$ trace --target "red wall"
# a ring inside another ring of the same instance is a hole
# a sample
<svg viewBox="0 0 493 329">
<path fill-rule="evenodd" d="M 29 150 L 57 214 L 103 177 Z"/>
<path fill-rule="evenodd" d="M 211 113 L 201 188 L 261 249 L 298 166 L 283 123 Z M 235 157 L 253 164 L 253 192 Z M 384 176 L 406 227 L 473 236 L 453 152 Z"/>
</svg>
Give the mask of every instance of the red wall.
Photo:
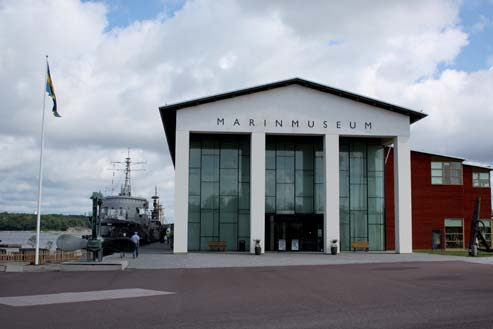
<svg viewBox="0 0 493 329">
<path fill-rule="evenodd" d="M 440 230 L 442 234 L 442 246 L 444 246 L 444 218 L 464 218 L 464 247 L 468 248 L 471 221 L 473 216 L 476 198 L 481 196 L 481 203 L 480 218 L 491 218 L 491 188 L 476 188 L 472 186 L 472 175 L 473 167 L 463 164 L 463 185 L 431 185 L 431 167 L 432 155 L 413 151 L 411 155 L 412 212 L 413 249 L 432 249 L 431 240 L 432 230 Z M 386 214 L 386 247 L 389 251 L 395 248 L 394 227 L 394 190 L 393 167 L 393 154 L 391 150 L 385 166 L 385 192 Z"/>
<path fill-rule="evenodd" d="M 395 211 L 394 202 L 394 185 L 393 162 L 393 152 L 394 151 L 390 150 L 390 154 L 386 159 L 385 168 L 385 212 L 386 234 L 385 238 L 386 242 L 386 249 L 391 250 L 395 249 L 395 219 L 394 215 Z M 389 151 L 387 148 L 385 154 Z"/>
</svg>

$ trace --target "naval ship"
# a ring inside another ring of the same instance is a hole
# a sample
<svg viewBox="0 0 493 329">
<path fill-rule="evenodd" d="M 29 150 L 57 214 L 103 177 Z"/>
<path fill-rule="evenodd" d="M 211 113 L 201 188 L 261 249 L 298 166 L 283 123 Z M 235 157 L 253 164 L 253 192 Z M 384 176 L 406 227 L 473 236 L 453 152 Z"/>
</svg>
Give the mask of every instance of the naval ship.
<svg viewBox="0 0 493 329">
<path fill-rule="evenodd" d="M 149 203 L 146 198 L 132 195 L 131 184 L 131 165 L 139 162 L 132 162 L 129 154 L 124 162 L 113 162 L 115 163 L 124 164 L 124 168 L 125 180 L 118 195 L 112 195 L 103 197 L 101 208 L 100 219 L 101 226 L 100 231 L 101 236 L 105 239 L 131 237 L 136 231 L 141 238 L 141 243 L 145 244 L 159 240 L 162 235 L 161 210 L 156 187 L 155 194 L 152 198 L 154 208 L 151 213 L 149 209 Z"/>
</svg>

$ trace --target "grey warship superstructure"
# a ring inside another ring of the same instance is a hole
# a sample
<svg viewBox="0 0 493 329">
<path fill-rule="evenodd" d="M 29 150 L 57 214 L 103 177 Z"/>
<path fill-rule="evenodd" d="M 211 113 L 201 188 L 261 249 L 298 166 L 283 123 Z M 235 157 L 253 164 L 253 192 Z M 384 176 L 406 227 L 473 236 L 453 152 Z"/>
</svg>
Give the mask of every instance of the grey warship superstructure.
<svg viewBox="0 0 493 329">
<path fill-rule="evenodd" d="M 106 239 L 113 238 L 130 237 L 134 232 L 138 232 L 143 243 L 155 241 L 152 233 L 151 235 L 151 218 L 149 208 L 149 203 L 147 199 L 143 197 L 133 196 L 131 189 L 131 180 L 130 175 L 132 162 L 130 157 L 128 156 L 123 163 L 124 165 L 125 180 L 118 195 L 105 196 L 102 202 L 100 218 L 101 218 L 101 236 Z M 155 223 L 152 223 L 152 227 L 154 227 Z"/>
</svg>

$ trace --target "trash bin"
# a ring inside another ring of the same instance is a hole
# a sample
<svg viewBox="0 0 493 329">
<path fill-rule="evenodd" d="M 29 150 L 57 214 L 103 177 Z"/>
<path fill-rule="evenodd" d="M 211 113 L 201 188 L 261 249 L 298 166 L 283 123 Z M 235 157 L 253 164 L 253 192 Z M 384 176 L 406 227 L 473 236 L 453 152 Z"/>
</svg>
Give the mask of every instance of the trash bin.
<svg viewBox="0 0 493 329">
<path fill-rule="evenodd" d="M 239 240 L 239 251 L 246 251 L 246 241 L 244 240 Z"/>
</svg>

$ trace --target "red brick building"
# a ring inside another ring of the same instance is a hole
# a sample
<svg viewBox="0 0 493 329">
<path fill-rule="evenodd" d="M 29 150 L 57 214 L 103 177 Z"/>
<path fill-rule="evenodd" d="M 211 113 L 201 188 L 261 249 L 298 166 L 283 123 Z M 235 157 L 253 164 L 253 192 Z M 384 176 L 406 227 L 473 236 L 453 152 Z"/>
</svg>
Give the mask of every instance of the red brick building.
<svg viewBox="0 0 493 329">
<path fill-rule="evenodd" d="M 464 159 L 420 152 L 412 151 L 411 156 L 412 213 L 412 241 L 413 249 L 432 249 L 432 239 L 436 245 L 440 242 L 440 248 L 468 248 L 471 222 L 473 215 L 476 198 L 481 197 L 480 217 L 485 225 L 486 238 L 491 243 L 491 201 L 490 172 L 489 168 L 464 163 Z M 386 249 L 391 250 L 395 248 L 394 229 L 394 195 L 393 154 L 392 150 L 388 150 L 385 166 L 386 238 Z"/>
</svg>

